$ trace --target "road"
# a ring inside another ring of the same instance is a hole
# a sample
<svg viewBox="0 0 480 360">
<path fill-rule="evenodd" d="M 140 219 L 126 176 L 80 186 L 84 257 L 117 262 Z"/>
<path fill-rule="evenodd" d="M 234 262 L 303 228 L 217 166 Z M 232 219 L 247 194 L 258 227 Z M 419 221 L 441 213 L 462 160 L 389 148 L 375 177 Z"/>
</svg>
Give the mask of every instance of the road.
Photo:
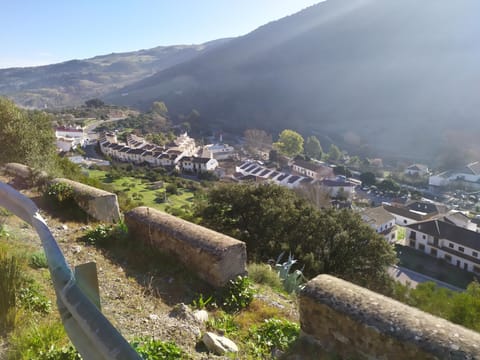
<svg viewBox="0 0 480 360">
<path fill-rule="evenodd" d="M 401 283 L 405 285 L 409 283 L 411 287 L 415 288 L 419 283 L 430 281 L 435 282 L 438 286 L 446 288 L 454 291 L 461 292 L 465 290 L 435 279 L 425 275 L 416 272 L 406 268 L 398 266 L 391 266 L 389 269 L 389 273 L 392 278 Z"/>
</svg>

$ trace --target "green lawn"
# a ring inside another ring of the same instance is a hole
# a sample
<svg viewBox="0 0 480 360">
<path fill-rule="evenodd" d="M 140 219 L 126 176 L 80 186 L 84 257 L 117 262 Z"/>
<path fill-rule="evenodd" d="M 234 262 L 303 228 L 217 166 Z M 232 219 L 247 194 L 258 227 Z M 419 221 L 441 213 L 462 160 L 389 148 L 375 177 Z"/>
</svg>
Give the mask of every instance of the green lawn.
<svg viewBox="0 0 480 360">
<path fill-rule="evenodd" d="M 425 275 L 461 288 L 466 288 L 470 282 L 474 281 L 474 275 L 471 273 L 460 269 L 452 265 L 448 264 L 444 261 L 433 257 L 411 248 L 410 247 L 397 244 L 395 247 L 399 261 L 399 265 Z"/>
<path fill-rule="evenodd" d="M 164 181 L 162 187 L 155 190 L 151 189 L 153 182 L 148 182 L 143 179 L 132 177 L 124 177 L 117 179 L 112 182 L 106 177 L 107 172 L 102 170 L 88 170 L 89 177 L 96 179 L 105 184 L 108 184 L 113 187 L 113 191 L 120 191 L 129 195 L 132 199 L 143 202 L 146 206 L 165 211 L 165 207 L 169 206 L 175 208 L 181 208 L 182 206 L 190 204 L 195 194 L 191 190 L 180 188 L 178 188 L 178 194 L 174 195 L 167 194 L 167 201 L 163 203 L 159 203 L 155 201 L 158 193 L 165 193 L 165 188 L 169 183 Z"/>
</svg>

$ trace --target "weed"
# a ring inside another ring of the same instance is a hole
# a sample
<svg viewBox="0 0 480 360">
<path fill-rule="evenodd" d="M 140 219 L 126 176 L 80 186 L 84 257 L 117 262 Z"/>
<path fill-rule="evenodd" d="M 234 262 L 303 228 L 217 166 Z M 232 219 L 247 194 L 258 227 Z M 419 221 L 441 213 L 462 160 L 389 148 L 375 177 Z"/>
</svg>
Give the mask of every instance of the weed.
<svg viewBox="0 0 480 360">
<path fill-rule="evenodd" d="M 195 298 L 192 302 L 192 307 L 195 309 L 202 310 L 206 309 L 209 305 L 214 307 L 215 303 L 213 300 L 213 296 L 210 296 L 206 299 L 204 299 L 203 294 L 200 294 L 196 300 Z"/>
<path fill-rule="evenodd" d="M 73 194 L 74 194 L 72 186 L 61 182 L 51 184 L 47 189 L 46 193 L 48 197 L 49 197 L 58 203 L 61 203 L 69 201 L 73 199 Z"/>
<path fill-rule="evenodd" d="M 270 287 L 275 290 L 283 290 L 282 282 L 277 272 L 272 270 L 270 266 L 266 264 L 251 263 L 248 267 L 248 274 L 250 279 L 256 283 L 266 285 Z"/>
<path fill-rule="evenodd" d="M 297 270 L 290 272 L 292 266 L 297 262 L 290 253 L 287 262 L 280 263 L 284 253 L 281 253 L 277 260 L 275 267 L 282 282 L 284 289 L 289 293 L 298 293 L 302 289 L 306 279 L 303 274 L 301 270 Z"/>
<path fill-rule="evenodd" d="M 146 337 L 137 339 L 132 342 L 132 346 L 144 360 L 167 360 L 184 359 L 188 359 L 187 355 L 175 343 L 171 342 L 165 342 L 151 338 L 144 338 Z"/>
<path fill-rule="evenodd" d="M 222 312 L 217 313 L 219 314 L 215 314 L 215 316 L 207 322 L 207 329 L 214 330 L 220 332 L 224 334 L 231 334 L 237 332 L 239 328 L 234 319 L 232 315 Z"/>
<path fill-rule="evenodd" d="M 248 307 L 253 300 L 255 292 L 252 286 L 250 279 L 246 276 L 238 276 L 235 280 L 230 280 L 227 286 L 223 290 L 221 296 L 221 302 L 222 308 L 228 312 L 237 312 L 243 309 Z"/>
<path fill-rule="evenodd" d="M 117 242 L 124 241 L 127 237 L 128 233 L 128 229 L 124 223 L 120 223 L 114 226 L 103 224 L 101 224 L 96 227 L 88 232 L 83 236 L 83 240 L 87 243 L 91 245 L 104 247 L 109 245 L 113 241 Z"/>
<path fill-rule="evenodd" d="M 285 351 L 298 339 L 300 328 L 299 324 L 285 320 L 274 318 L 266 320 L 259 326 L 253 327 L 250 332 L 249 337 L 250 352 L 252 352 L 256 355 L 261 355 L 262 352 L 266 356 L 274 349 Z"/>
<path fill-rule="evenodd" d="M 23 308 L 32 312 L 36 312 L 42 314 L 47 314 L 51 312 L 52 305 L 50 300 L 46 296 L 42 294 L 38 284 L 34 281 L 29 279 L 18 291 L 18 298 L 19 302 Z"/>
<path fill-rule="evenodd" d="M 0 334 L 11 329 L 15 326 L 17 315 L 17 293 L 23 281 L 22 276 L 22 267 L 19 259 L 16 255 L 8 256 L 6 252 L 0 248 L 0 326 Z"/>
<path fill-rule="evenodd" d="M 36 360 L 67 359 L 65 360 L 76 359 L 69 357 L 53 357 L 60 352 L 54 349 L 60 349 L 68 344 L 68 339 L 61 321 L 56 321 L 44 321 L 40 323 L 32 322 L 27 327 L 16 330 L 9 339 L 10 345 L 10 358 L 20 360 Z"/>
<path fill-rule="evenodd" d="M 268 319 L 282 316 L 282 312 L 279 308 L 272 306 L 263 301 L 258 299 L 254 299 L 247 310 L 241 312 L 235 316 L 235 321 L 242 331 L 247 331 L 251 329 L 254 325 L 261 323 Z"/>
<path fill-rule="evenodd" d="M 29 264 L 32 268 L 37 269 L 44 268 L 48 268 L 48 264 L 47 259 L 44 252 L 40 250 L 40 252 L 33 253 L 30 257 L 29 262 Z"/>
</svg>

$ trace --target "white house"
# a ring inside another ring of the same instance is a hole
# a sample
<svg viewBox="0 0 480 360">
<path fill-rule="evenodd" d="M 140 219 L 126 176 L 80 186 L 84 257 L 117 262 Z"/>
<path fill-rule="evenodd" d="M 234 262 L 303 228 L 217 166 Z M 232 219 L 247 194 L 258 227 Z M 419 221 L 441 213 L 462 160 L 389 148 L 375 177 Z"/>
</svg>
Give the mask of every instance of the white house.
<svg viewBox="0 0 480 360">
<path fill-rule="evenodd" d="M 332 197 L 336 197 L 343 193 L 347 198 L 351 198 L 355 192 L 355 188 L 357 184 L 348 180 L 341 176 L 340 176 L 335 179 L 324 179 L 320 182 L 321 188 L 325 191 Z"/>
<path fill-rule="evenodd" d="M 412 164 L 405 169 L 404 172 L 406 175 L 415 176 L 425 176 L 429 174 L 429 171 L 428 166 L 421 164 Z"/>
<path fill-rule="evenodd" d="M 367 223 L 378 233 L 384 236 L 385 239 L 389 242 L 395 242 L 397 237 L 396 232 L 395 217 L 387 211 L 381 206 L 378 207 L 365 209 L 361 214 L 362 219 Z"/>
<path fill-rule="evenodd" d="M 463 169 L 456 170 L 452 170 L 433 175 L 429 177 L 429 185 L 434 186 L 446 186 L 453 183 L 458 182 L 473 189 L 480 190 L 480 162 L 476 161 L 466 165 Z"/>
<path fill-rule="evenodd" d="M 430 255 L 444 260 L 448 263 L 468 271 L 480 274 L 480 233 L 469 230 L 441 220 L 431 220 L 410 225 L 407 228 L 406 234 L 407 244 L 411 247 Z"/>
<path fill-rule="evenodd" d="M 448 209 L 444 205 L 436 204 L 431 202 L 421 201 L 412 201 L 404 205 L 397 204 L 395 205 L 387 204 L 383 204 L 384 209 L 386 210 L 394 216 L 396 224 L 401 226 L 405 226 L 430 219 L 446 213 Z"/>
<path fill-rule="evenodd" d="M 82 128 L 73 128 L 62 126 L 55 128 L 55 135 L 57 140 L 56 143 L 58 148 L 62 151 L 69 151 L 79 145 L 84 146 L 87 141 L 86 136 Z"/>
<path fill-rule="evenodd" d="M 208 144 L 210 145 L 206 145 L 203 149 L 202 156 L 205 157 L 211 157 L 218 160 L 222 160 L 229 159 L 234 157 L 236 153 L 233 147 L 228 145 L 229 144 Z"/>
<path fill-rule="evenodd" d="M 319 180 L 324 179 L 330 179 L 335 178 L 334 172 L 332 168 L 327 165 L 323 163 L 319 163 L 298 159 L 293 162 L 292 166 L 292 170 L 296 173 L 300 175 L 307 176 L 311 178 Z"/>
<path fill-rule="evenodd" d="M 188 171 L 196 173 L 210 172 L 215 170 L 218 166 L 218 162 L 216 159 L 199 157 L 193 157 L 185 156 L 180 161 L 180 165 L 182 169 Z"/>
</svg>

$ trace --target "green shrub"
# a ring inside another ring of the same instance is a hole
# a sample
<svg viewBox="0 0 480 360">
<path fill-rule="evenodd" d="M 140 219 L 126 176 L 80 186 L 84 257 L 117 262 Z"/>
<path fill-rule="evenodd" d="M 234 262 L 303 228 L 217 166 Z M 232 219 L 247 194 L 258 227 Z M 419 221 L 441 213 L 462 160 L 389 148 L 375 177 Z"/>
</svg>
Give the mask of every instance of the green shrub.
<svg viewBox="0 0 480 360">
<path fill-rule="evenodd" d="M 238 325 L 236 324 L 232 315 L 223 312 L 219 312 L 221 313 L 217 314 L 211 319 L 207 323 L 207 328 L 210 330 L 214 330 L 220 332 L 224 334 L 229 334 L 237 332 L 239 329 Z"/>
<path fill-rule="evenodd" d="M 252 286 L 250 279 L 246 276 L 238 276 L 235 280 L 230 280 L 227 286 L 223 290 L 221 296 L 221 304 L 223 309 L 228 312 L 237 312 L 243 309 L 248 307 L 253 300 L 255 292 Z"/>
<path fill-rule="evenodd" d="M 128 236 L 128 229 L 125 223 L 121 222 L 121 223 L 115 225 L 111 225 L 101 224 L 97 226 L 93 229 L 87 232 L 82 238 L 85 242 L 91 245 L 103 247 L 110 245 L 115 242 L 116 243 L 120 243 L 126 240 Z"/>
<path fill-rule="evenodd" d="M 65 348 L 65 355 L 62 354 L 64 346 L 68 344 L 68 339 L 61 321 L 47 321 L 38 323 L 38 321 L 32 321 L 28 327 L 17 330 L 13 333 L 9 340 L 10 344 L 10 358 L 18 360 L 76 360 L 81 358 L 79 356 L 75 357 L 71 354 L 75 350 L 67 350 L 70 348 Z"/>
<path fill-rule="evenodd" d="M 17 294 L 23 282 L 22 273 L 22 268 L 20 260 L 16 255 L 8 256 L 5 250 L 0 247 L 0 334 L 11 329 L 15 326 L 17 315 Z"/>
<path fill-rule="evenodd" d="M 249 334 L 250 345 L 252 350 L 259 355 L 258 352 L 268 355 L 274 349 L 285 351 L 298 339 L 300 330 L 299 324 L 285 320 L 274 318 L 270 319 L 267 319 L 262 325 L 253 327 Z"/>
<path fill-rule="evenodd" d="M 51 312 L 52 305 L 50 300 L 42 293 L 38 285 L 35 281 L 31 280 L 26 280 L 24 285 L 19 289 L 18 294 L 18 298 L 19 302 L 23 308 L 28 310 L 32 312 L 35 312 L 43 314 L 47 314 Z"/>
<path fill-rule="evenodd" d="M 207 308 L 208 305 L 213 306 L 215 303 L 213 297 L 214 296 L 209 296 L 208 298 L 204 299 L 203 294 L 200 294 L 197 298 L 192 301 L 192 306 L 194 309 L 203 310 Z"/>
<path fill-rule="evenodd" d="M 47 188 L 47 189 L 46 193 L 49 198 L 60 204 L 72 200 L 74 194 L 73 189 L 71 185 L 60 182 L 52 184 Z"/>
<path fill-rule="evenodd" d="M 137 339 L 132 342 L 132 346 L 137 352 L 144 360 L 167 360 L 184 359 L 188 359 L 187 355 L 175 343 L 171 342 L 165 342 L 151 338 L 144 338 L 146 337 Z"/>
<path fill-rule="evenodd" d="M 48 262 L 45 253 L 42 251 L 34 253 L 30 256 L 29 262 L 29 265 L 33 268 L 37 269 L 44 268 L 48 268 Z"/>
<path fill-rule="evenodd" d="M 267 264 L 250 263 L 248 267 L 248 271 L 249 277 L 253 282 L 260 284 L 266 285 L 276 290 L 283 290 L 282 282 L 276 271 L 273 271 L 271 267 Z"/>
<path fill-rule="evenodd" d="M 168 194 L 174 195 L 178 194 L 178 188 L 176 184 L 175 183 L 171 183 L 167 185 L 165 189 Z"/>
</svg>

